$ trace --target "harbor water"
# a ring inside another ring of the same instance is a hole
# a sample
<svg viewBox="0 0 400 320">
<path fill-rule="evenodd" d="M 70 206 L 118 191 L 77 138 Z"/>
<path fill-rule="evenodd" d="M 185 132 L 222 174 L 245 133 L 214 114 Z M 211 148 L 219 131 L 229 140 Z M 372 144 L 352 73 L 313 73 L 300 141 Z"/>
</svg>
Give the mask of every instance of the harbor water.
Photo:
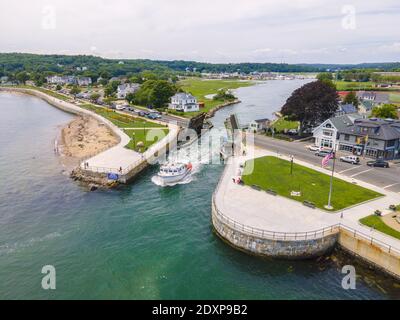
<svg viewBox="0 0 400 320">
<path fill-rule="evenodd" d="M 293 261 L 270 260 L 248 255 L 232 248 L 217 237 L 211 226 L 211 197 L 224 167 L 215 161 L 197 163 L 191 182 L 170 187 L 161 187 L 152 181 L 158 170 L 157 166 L 150 167 L 132 184 L 115 189 L 90 192 L 69 178 L 58 155 L 54 154 L 54 141 L 61 129 L 73 116 L 63 112 L 34 97 L 1 93 L 0 101 L 0 299 L 7 299 L 379 299 L 400 298 L 400 288 L 390 279 L 358 264 L 353 258 L 338 251 L 317 260 Z M 299 80 L 288 81 L 271 81 L 251 87 L 235 90 L 242 103 L 221 109 L 212 120 L 216 130 L 223 126 L 224 119 L 232 112 L 237 113 L 241 124 L 254 119 L 272 117 L 293 90 L 306 82 Z M 356 290 L 344 290 L 341 285 L 343 277 L 341 267 L 347 264 L 357 264 L 358 275 Z M 53 265 L 56 269 L 56 290 L 42 290 L 42 267 L 46 265 Z M 207 157 L 218 157 L 217 150 L 211 150 Z"/>
</svg>

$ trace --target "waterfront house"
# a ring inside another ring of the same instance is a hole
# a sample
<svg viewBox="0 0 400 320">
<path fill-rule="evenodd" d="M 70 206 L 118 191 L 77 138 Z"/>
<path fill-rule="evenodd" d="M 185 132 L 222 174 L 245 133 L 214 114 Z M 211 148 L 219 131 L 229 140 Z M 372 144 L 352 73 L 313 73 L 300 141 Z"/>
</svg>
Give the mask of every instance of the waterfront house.
<svg viewBox="0 0 400 320">
<path fill-rule="evenodd" d="M 178 93 L 171 97 L 171 102 L 169 105 L 169 109 L 178 111 L 187 112 L 192 112 L 199 111 L 199 104 L 197 103 L 197 99 L 192 95 L 188 93 Z"/>
<path fill-rule="evenodd" d="M 140 85 L 136 83 L 125 83 L 127 84 L 122 84 L 118 86 L 117 91 L 117 95 L 118 99 L 125 99 L 127 94 L 132 93 L 134 93 L 138 91 L 140 87 Z"/>
<path fill-rule="evenodd" d="M 79 86 L 88 86 L 92 84 L 92 81 L 90 77 L 79 77 L 77 80 Z"/>
<path fill-rule="evenodd" d="M 256 133 L 259 132 L 265 132 L 268 128 L 270 124 L 270 119 L 266 118 L 262 119 L 254 120 L 249 123 L 248 130 L 250 132 Z"/>
<path fill-rule="evenodd" d="M 375 118 L 365 119 L 361 118 L 355 120 L 353 125 L 341 129 L 339 136 L 339 149 L 345 151 L 355 154 L 373 158 L 381 158 L 389 160 L 399 158 L 400 146 L 400 121 L 391 119 L 381 119 Z"/>
<path fill-rule="evenodd" d="M 346 128 L 353 125 L 354 121 L 359 118 L 361 118 L 361 116 L 357 114 L 349 114 L 330 118 L 326 120 L 321 124 L 313 130 L 313 136 L 315 140 L 315 145 L 322 147 L 335 149 L 335 150 L 339 148 L 339 139 L 340 133 Z"/>
</svg>

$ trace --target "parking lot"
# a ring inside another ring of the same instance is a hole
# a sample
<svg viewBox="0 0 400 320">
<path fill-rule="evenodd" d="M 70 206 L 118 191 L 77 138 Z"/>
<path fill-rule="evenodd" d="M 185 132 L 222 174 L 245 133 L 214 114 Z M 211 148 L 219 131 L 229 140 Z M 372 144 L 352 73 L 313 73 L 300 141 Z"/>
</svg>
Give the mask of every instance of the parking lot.
<svg viewBox="0 0 400 320">
<path fill-rule="evenodd" d="M 335 171 L 351 178 L 355 178 L 391 191 L 400 193 L 400 163 L 390 162 L 390 168 L 375 168 L 367 166 L 366 162 L 372 159 L 360 157 L 360 164 L 356 165 L 344 162 L 336 161 Z M 277 152 L 277 154 L 288 155 L 286 156 L 292 155 L 297 158 L 315 165 L 321 165 L 322 157 L 315 156 L 314 152 L 308 150 L 307 146 L 313 143 L 308 142 L 291 142 L 274 139 L 265 136 L 257 135 L 255 137 L 255 146 Z M 337 158 L 344 155 L 351 155 L 348 153 L 339 151 L 337 154 Z M 328 165 L 327 171 L 333 169 Z M 330 161 L 330 165 L 332 165 L 332 161 Z"/>
</svg>

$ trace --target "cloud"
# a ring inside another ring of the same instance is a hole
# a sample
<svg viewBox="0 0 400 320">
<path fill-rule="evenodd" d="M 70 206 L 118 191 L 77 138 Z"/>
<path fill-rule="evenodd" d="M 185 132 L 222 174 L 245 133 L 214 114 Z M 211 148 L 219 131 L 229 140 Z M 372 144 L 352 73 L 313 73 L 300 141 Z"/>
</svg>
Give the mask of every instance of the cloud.
<svg viewBox="0 0 400 320">
<path fill-rule="evenodd" d="M 93 54 L 119 58 L 184 59 L 214 62 L 242 62 L 246 61 L 267 62 L 354 62 L 386 59 L 398 61 L 398 28 L 400 19 L 400 5 L 397 0 L 387 0 L 380 2 L 373 0 L 352 0 L 351 5 L 355 8 L 356 27 L 350 31 L 343 28 L 343 7 L 348 4 L 347 0 L 332 1 L 328 0 L 215 0 L 192 1 L 182 0 L 119 0 L 115 1 L 97 0 L 53 0 L 2 0 L 0 6 L 0 29 L 8 31 L 0 33 L 0 51 L 21 51 L 59 53 L 63 52 Z"/>
</svg>

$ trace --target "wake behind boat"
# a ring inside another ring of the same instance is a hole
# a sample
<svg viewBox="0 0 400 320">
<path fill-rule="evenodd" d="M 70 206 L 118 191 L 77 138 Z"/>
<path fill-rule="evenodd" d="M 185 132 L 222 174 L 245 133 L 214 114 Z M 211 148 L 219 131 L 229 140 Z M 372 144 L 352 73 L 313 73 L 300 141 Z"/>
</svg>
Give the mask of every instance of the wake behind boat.
<svg viewBox="0 0 400 320">
<path fill-rule="evenodd" d="M 184 179 L 191 174 L 193 168 L 191 163 L 186 164 L 182 163 L 172 163 L 170 162 L 165 164 L 160 167 L 160 170 L 157 175 L 159 181 L 164 185 L 173 184 L 179 182 Z"/>
</svg>

